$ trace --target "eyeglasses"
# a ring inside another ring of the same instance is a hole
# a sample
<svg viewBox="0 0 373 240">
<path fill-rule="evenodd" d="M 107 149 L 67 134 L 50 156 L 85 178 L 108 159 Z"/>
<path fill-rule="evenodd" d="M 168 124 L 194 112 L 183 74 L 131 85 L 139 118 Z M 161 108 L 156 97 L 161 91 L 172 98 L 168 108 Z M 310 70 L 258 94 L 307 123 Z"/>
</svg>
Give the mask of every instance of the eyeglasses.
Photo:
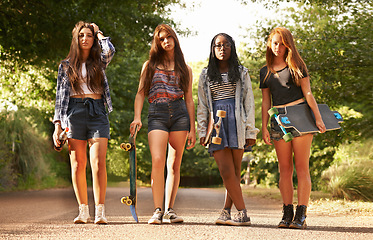
<svg viewBox="0 0 373 240">
<path fill-rule="evenodd" d="M 215 48 L 220 49 L 224 46 L 224 48 L 230 48 L 231 47 L 231 43 L 227 42 L 228 43 L 214 45 Z"/>
</svg>

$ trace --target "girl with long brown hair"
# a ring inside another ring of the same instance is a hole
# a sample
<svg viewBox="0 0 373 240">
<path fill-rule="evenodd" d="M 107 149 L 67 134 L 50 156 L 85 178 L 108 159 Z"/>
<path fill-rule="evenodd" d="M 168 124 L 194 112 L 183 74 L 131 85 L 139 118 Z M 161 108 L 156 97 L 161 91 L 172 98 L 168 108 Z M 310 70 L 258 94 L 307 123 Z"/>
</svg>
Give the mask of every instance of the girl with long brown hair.
<svg viewBox="0 0 373 240">
<path fill-rule="evenodd" d="M 134 106 L 134 119 L 130 126 L 130 131 L 133 136 L 136 126 L 138 130 L 142 127 L 141 114 L 145 97 L 147 97 L 149 102 L 148 125 L 148 136 L 149 146 L 152 157 L 152 163 L 151 182 L 155 211 L 148 223 L 151 224 L 172 223 L 183 222 L 183 219 L 177 215 L 173 208 L 180 180 L 180 167 L 186 141 L 188 141 L 187 149 L 194 147 L 196 139 L 195 130 L 195 110 L 192 95 L 192 70 L 185 62 L 176 33 L 171 27 L 165 24 L 162 24 L 156 27 L 154 33 L 148 61 L 144 63 L 141 74 L 138 91 L 136 95 Z M 165 162 L 167 165 L 167 173 L 166 184 L 164 180 L 164 170 Z M 166 204 L 163 209 L 163 199 Z"/>
<path fill-rule="evenodd" d="M 269 118 L 268 111 L 272 106 L 276 107 L 280 113 L 284 113 L 284 107 L 300 104 L 308 104 L 314 114 L 317 126 L 321 133 L 325 132 L 325 126 L 323 122 L 315 99 L 311 91 L 309 76 L 306 65 L 295 47 L 293 36 L 289 30 L 283 27 L 279 27 L 272 30 L 267 40 L 266 65 L 260 71 L 260 87 L 262 90 L 262 133 L 265 143 L 271 145 L 271 139 L 273 140 L 278 160 L 280 175 L 279 186 L 283 202 L 283 218 L 277 227 L 284 228 L 305 228 L 306 212 L 311 191 L 311 181 L 309 169 L 309 162 L 310 152 L 313 136 L 312 134 L 301 135 L 293 129 L 286 129 L 293 134 L 294 138 L 291 142 L 286 142 L 282 139 L 283 133 L 273 117 L 271 120 L 271 131 L 269 132 L 267 128 Z M 294 217 L 293 198 L 293 154 L 298 181 L 298 204 L 296 208 L 296 212 Z"/>
<path fill-rule="evenodd" d="M 71 164 L 73 186 L 79 207 L 79 215 L 74 219 L 74 223 L 87 223 L 90 218 L 88 203 L 86 173 L 87 155 L 86 151 L 88 142 L 93 182 L 93 189 L 95 205 L 95 218 L 94 222 L 97 224 L 107 224 L 104 205 L 105 201 L 107 183 L 106 162 L 106 156 L 108 140 L 110 137 L 110 129 L 107 108 L 109 113 L 113 110 L 109 90 L 108 81 L 105 74 L 105 70 L 112 58 L 115 52 L 115 48 L 111 43 L 109 37 L 105 37 L 96 24 L 80 21 L 75 26 L 72 32 L 72 40 L 69 55 L 60 63 L 58 71 L 57 86 L 55 108 L 55 113 L 53 121 L 55 128 L 53 135 L 53 140 L 56 147 L 60 146 L 59 136 L 64 128 L 70 128 L 67 133 L 68 141 L 68 147 Z"/>
</svg>

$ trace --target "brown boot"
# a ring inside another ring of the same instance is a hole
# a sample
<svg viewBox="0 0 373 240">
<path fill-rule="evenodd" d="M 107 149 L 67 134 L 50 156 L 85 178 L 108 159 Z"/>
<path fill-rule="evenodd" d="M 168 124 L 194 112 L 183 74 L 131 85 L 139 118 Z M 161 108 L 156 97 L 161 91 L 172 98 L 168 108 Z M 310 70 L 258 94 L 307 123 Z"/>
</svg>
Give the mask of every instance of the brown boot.
<svg viewBox="0 0 373 240">
<path fill-rule="evenodd" d="M 293 220 L 294 213 L 293 204 L 291 204 L 287 205 L 283 204 L 283 215 L 282 219 L 278 225 L 278 228 L 289 228 L 289 226 Z"/>
<path fill-rule="evenodd" d="M 298 229 L 305 229 L 307 226 L 305 221 L 307 216 L 306 215 L 307 210 L 307 206 L 303 205 L 298 205 L 296 209 L 296 213 L 294 219 L 290 225 L 289 227 L 291 228 Z"/>
</svg>

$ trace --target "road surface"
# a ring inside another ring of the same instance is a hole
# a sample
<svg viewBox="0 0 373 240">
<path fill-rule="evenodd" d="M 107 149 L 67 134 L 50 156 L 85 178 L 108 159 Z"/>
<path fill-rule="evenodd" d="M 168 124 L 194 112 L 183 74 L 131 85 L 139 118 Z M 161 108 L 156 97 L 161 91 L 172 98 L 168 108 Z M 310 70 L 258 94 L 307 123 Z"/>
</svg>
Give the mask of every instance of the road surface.
<svg viewBox="0 0 373 240">
<path fill-rule="evenodd" d="M 120 198 L 130 192 L 128 188 L 115 188 L 111 187 L 107 189 L 106 208 L 106 214 L 109 221 L 109 225 L 82 224 L 73 224 L 73 219 L 77 216 L 78 208 L 72 188 L 22 192 L 0 193 L 0 239 L 115 239 L 266 239 L 365 239 L 373 239 L 373 216 L 360 216 L 356 215 L 348 216 L 331 216 L 321 215 L 314 210 L 309 212 L 307 220 L 309 228 L 305 230 L 281 229 L 275 228 L 282 217 L 281 210 L 282 206 L 280 202 L 261 198 L 245 198 L 246 205 L 252 222 L 252 226 L 246 227 L 220 226 L 213 224 L 223 206 L 224 196 L 224 189 L 219 189 L 183 188 L 179 189 L 174 209 L 186 221 L 182 224 L 160 225 L 148 225 L 147 220 L 151 217 L 153 210 L 151 188 L 138 188 L 138 207 L 139 223 L 135 223 L 128 207 L 120 203 Z M 93 199 L 90 188 L 89 195 L 91 216 L 94 216 Z"/>
</svg>

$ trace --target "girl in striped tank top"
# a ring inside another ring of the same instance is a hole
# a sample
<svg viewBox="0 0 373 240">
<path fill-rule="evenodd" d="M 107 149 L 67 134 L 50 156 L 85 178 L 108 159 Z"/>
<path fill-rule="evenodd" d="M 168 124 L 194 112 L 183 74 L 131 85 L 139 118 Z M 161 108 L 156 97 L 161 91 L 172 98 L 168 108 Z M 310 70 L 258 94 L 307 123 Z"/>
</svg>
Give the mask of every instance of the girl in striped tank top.
<svg viewBox="0 0 373 240">
<path fill-rule="evenodd" d="M 173 29 L 167 25 L 163 24 L 158 26 L 155 30 L 149 56 L 149 60 L 144 63 L 140 78 L 139 86 L 134 105 L 134 119 L 130 126 L 130 131 L 133 136 L 136 126 L 140 129 L 142 127 L 141 114 L 145 97 L 147 97 L 149 102 L 148 125 L 148 136 L 149 146 L 152 157 L 152 168 L 151 179 L 154 205 L 155 209 L 154 214 L 148 222 L 150 224 L 170 223 L 183 222 L 182 218 L 176 214 L 173 208 L 180 179 L 180 167 L 186 141 L 188 142 L 187 149 L 194 147 L 196 139 L 195 128 L 195 110 L 192 95 L 192 71 L 190 67 L 186 65 L 177 36 Z M 164 183 L 164 166 L 167 161 L 167 170 L 166 187 Z M 163 199 L 166 204 L 163 209 Z"/>
<path fill-rule="evenodd" d="M 207 130 L 209 122 L 209 116 L 213 115 L 217 123 L 216 110 L 222 110 L 226 111 L 226 117 L 222 119 L 222 122 L 219 136 L 222 140 L 221 144 L 216 144 L 210 143 L 208 149 L 209 153 L 214 156 L 224 183 L 226 190 L 224 208 L 215 223 L 218 224 L 241 225 L 250 225 L 250 219 L 247 215 L 246 209 L 240 185 L 241 173 L 241 162 L 245 148 L 254 145 L 256 141 L 256 136 L 259 131 L 255 126 L 254 101 L 250 77 L 246 68 L 240 65 L 238 59 L 234 42 L 231 36 L 224 33 L 220 33 L 215 36 L 211 43 L 210 55 L 208 67 L 203 70 L 200 76 L 198 91 L 198 107 L 197 112 L 198 132 L 200 139 L 200 143 L 205 146 Z M 238 211 L 234 219 L 231 218 L 231 210 L 233 203 Z M 214 129 L 213 136 L 217 135 Z"/>
</svg>

